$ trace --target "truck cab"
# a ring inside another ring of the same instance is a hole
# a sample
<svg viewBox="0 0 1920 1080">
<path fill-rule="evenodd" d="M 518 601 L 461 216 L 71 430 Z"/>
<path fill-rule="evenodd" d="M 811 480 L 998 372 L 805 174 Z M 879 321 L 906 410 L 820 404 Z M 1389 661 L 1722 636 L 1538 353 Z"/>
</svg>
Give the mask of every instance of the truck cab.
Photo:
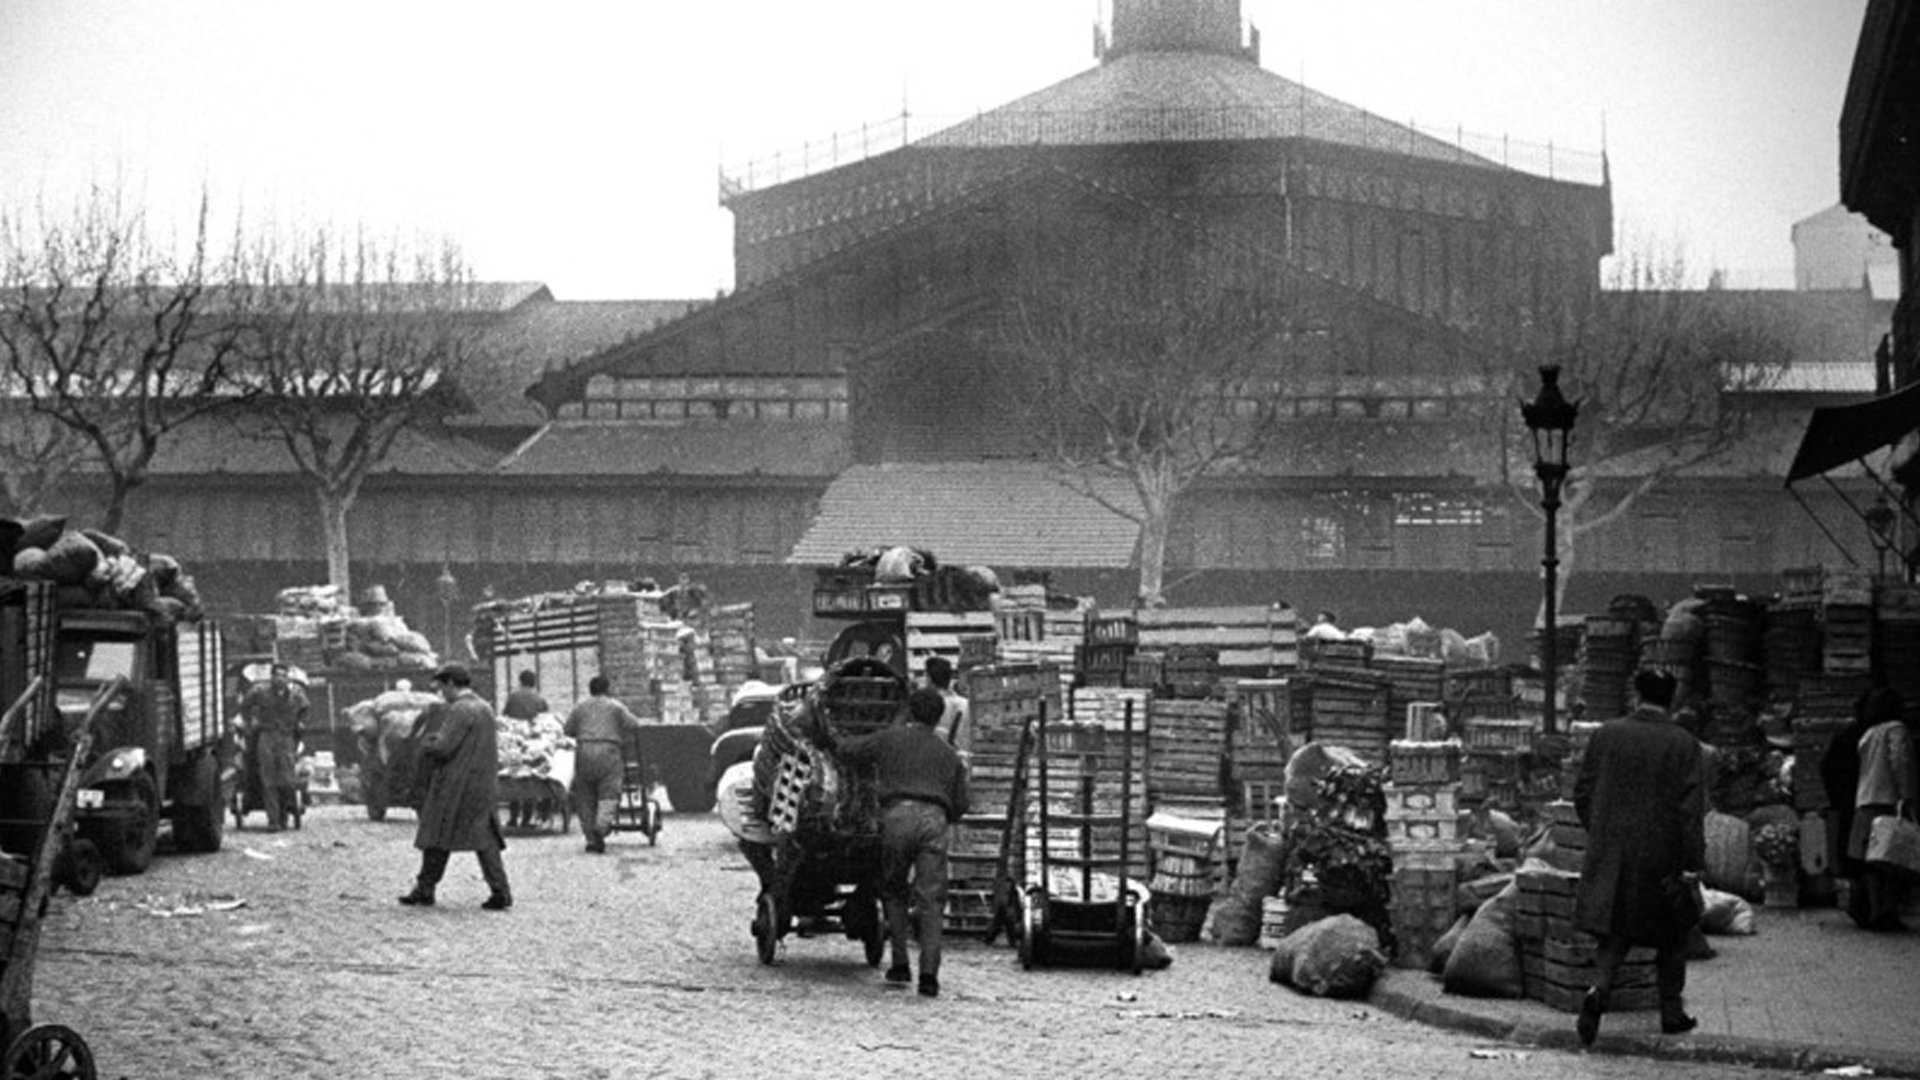
<svg viewBox="0 0 1920 1080">
<path fill-rule="evenodd" d="M 222 756 L 232 752 L 221 686 L 219 634 L 209 623 L 168 624 L 143 611 L 70 609 L 58 612 L 52 652 L 55 705 L 67 729 L 80 721 L 95 693 L 118 677 L 126 680 L 127 688 L 96 722 L 93 759 L 84 764 L 77 800 L 78 833 L 94 842 L 109 873 L 144 872 L 154 855 L 161 820 L 172 821 L 176 843 L 183 851 L 216 851 L 223 841 Z"/>
</svg>

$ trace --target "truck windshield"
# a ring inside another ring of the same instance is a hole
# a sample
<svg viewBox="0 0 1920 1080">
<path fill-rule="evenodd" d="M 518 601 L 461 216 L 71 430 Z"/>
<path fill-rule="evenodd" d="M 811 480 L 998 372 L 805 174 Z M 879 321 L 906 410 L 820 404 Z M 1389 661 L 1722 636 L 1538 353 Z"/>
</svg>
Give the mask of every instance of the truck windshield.
<svg viewBox="0 0 1920 1080">
<path fill-rule="evenodd" d="M 129 639 L 91 638 L 63 638 L 56 645 L 56 677 L 58 685 L 99 684 L 120 676 L 132 679 L 135 674 L 137 642 Z"/>
</svg>

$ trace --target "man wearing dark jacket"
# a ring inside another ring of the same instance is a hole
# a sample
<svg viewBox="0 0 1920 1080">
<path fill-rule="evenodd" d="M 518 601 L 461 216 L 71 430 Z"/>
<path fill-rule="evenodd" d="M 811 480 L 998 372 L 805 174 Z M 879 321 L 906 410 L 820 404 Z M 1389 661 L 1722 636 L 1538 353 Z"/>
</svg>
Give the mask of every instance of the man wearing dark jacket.
<svg viewBox="0 0 1920 1080">
<path fill-rule="evenodd" d="M 1605 723 L 1590 739 L 1575 785 L 1574 802 L 1589 838 L 1576 894 L 1574 925 L 1598 938 L 1596 983 L 1584 1000 L 1575 1025 L 1581 1041 L 1590 1045 L 1595 1038 L 1619 967 L 1632 946 L 1654 947 L 1662 1032 L 1680 1035 L 1697 1025 L 1683 1010 L 1687 943 L 1692 924 L 1671 901 L 1676 889 L 1695 887 L 1705 863 L 1705 779 L 1700 742 L 1668 717 L 1676 681 L 1666 672 L 1647 668 L 1635 674 L 1634 686 L 1641 703 L 1628 716 Z"/>
<path fill-rule="evenodd" d="M 935 730 L 948 705 L 938 690 L 924 686 L 909 695 L 907 721 L 841 744 L 838 757 L 851 768 L 871 766 L 881 811 L 881 887 L 893 961 L 886 975 L 888 982 L 904 983 L 913 979 L 909 960 L 909 902 L 916 902 L 920 944 L 919 994 L 937 997 L 948 877 L 948 827 L 967 813 L 969 805 L 966 770 L 957 753 Z"/>
<path fill-rule="evenodd" d="M 435 889 L 446 871 L 451 851 L 474 851 L 491 894 L 481 906 L 491 911 L 510 908 L 512 897 L 501 853 L 505 846 L 495 811 L 498 766 L 496 721 L 492 709 L 471 688 L 471 675 L 463 665 L 445 664 L 432 677 L 446 704 L 436 729 L 425 737 L 419 753 L 432 770 L 424 804 L 420 810 L 415 845 L 423 854 L 415 888 L 398 899 L 407 906 L 432 906 L 436 901 Z"/>
</svg>

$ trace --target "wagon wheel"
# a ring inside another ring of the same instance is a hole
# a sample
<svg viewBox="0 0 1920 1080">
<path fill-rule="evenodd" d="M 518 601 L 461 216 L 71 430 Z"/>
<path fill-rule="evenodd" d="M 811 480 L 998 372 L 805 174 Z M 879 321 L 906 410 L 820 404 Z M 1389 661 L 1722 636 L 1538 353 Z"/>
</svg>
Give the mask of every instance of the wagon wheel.
<svg viewBox="0 0 1920 1080">
<path fill-rule="evenodd" d="M 1124 909 L 1121 923 L 1119 968 L 1137 976 L 1143 972 L 1145 946 L 1146 922 L 1139 907 L 1129 903 Z"/>
<path fill-rule="evenodd" d="M 56 1024 L 41 1024 L 30 1027 L 11 1043 L 6 1052 L 0 1075 L 5 1080 L 55 1080 L 59 1078 L 75 1078 L 79 1080 L 96 1080 L 97 1076 L 93 1055 L 84 1040 L 72 1029 Z"/>
<path fill-rule="evenodd" d="M 1029 892 L 1022 897 L 1022 920 L 1019 944 L 1019 957 L 1023 970 L 1031 970 L 1037 964 L 1045 965 L 1045 922 L 1044 899 Z"/>
<path fill-rule="evenodd" d="M 657 840 L 662 826 L 661 813 L 657 802 L 649 798 L 644 801 L 641 808 L 642 828 L 648 840 L 649 846 L 657 846 Z"/>
<path fill-rule="evenodd" d="M 756 915 L 753 925 L 753 930 L 756 940 L 758 958 L 763 965 L 772 965 L 776 959 L 780 932 L 780 916 L 777 899 L 772 892 L 761 892 L 758 897 Z"/>
<path fill-rule="evenodd" d="M 847 927 L 848 935 L 862 941 L 867 966 L 878 968 L 883 960 L 887 943 L 886 925 L 878 898 L 870 889 L 863 887 L 855 891 L 847 900 L 843 920 Z"/>
</svg>

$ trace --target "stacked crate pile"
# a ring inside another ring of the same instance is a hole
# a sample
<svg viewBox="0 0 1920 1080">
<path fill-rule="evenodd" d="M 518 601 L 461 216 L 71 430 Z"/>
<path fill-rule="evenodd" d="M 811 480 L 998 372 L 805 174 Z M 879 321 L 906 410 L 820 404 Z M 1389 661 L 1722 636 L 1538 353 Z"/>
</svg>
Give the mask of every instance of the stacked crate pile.
<svg viewBox="0 0 1920 1080">
<path fill-rule="evenodd" d="M 1762 645 L 1766 685 L 1769 698 L 1776 700 L 1795 700 L 1803 681 L 1818 675 L 1821 670 L 1821 642 L 1820 619 L 1822 571 L 1815 567 L 1789 570 L 1783 573 L 1782 589 L 1766 609 Z"/>
<path fill-rule="evenodd" d="M 1186 699 L 1155 697 L 1149 701 L 1147 792 L 1155 807 L 1178 813 L 1197 813 L 1204 810 L 1208 816 L 1224 815 L 1226 796 L 1222 773 L 1227 760 L 1229 703 L 1221 699 Z"/>
<path fill-rule="evenodd" d="M 1385 765 L 1388 745 L 1398 730 L 1390 711 L 1390 688 L 1372 666 L 1373 646 L 1367 641 L 1309 641 L 1302 649 L 1302 669 L 1306 679 L 1299 698 L 1304 704 L 1312 740 L 1353 750 L 1371 765 Z"/>
<path fill-rule="evenodd" d="M 1628 616 L 1611 613 L 1586 617 L 1579 662 L 1580 698 L 1585 704 L 1586 715 L 1601 719 L 1620 717 L 1627 713 L 1631 678 L 1639 660 L 1638 622 Z"/>
<path fill-rule="evenodd" d="M 1204 682 L 1225 677 L 1270 678 L 1288 674 L 1298 668 L 1298 615 L 1288 604 L 1267 605 L 1146 609 L 1136 612 L 1139 650 L 1144 653 L 1160 653 L 1166 655 L 1166 678 L 1189 687 L 1188 696 L 1202 696 Z"/>
<path fill-rule="evenodd" d="M 1538 727 L 1534 720 L 1523 718 L 1513 719 L 1474 717 L 1465 719 L 1463 727 L 1465 753 L 1462 765 L 1461 799 L 1470 806 L 1482 804 L 1506 810 L 1516 809 L 1520 804 L 1521 786 L 1525 778 L 1525 758 L 1530 753 Z"/>
<path fill-rule="evenodd" d="M 655 710 L 664 723 L 699 723 L 698 709 L 694 694 L 694 682 L 688 677 L 686 649 L 689 645 L 682 640 L 686 625 L 672 619 L 642 622 L 640 629 L 642 664 L 653 689 Z"/>
<path fill-rule="evenodd" d="M 1873 649 L 1875 670 L 1883 674 L 1888 687 L 1900 693 L 1906 702 L 1910 718 L 1920 707 L 1920 587 L 1898 582 L 1882 582 L 1877 593 Z"/>
<path fill-rule="evenodd" d="M 1872 670 L 1873 586 L 1871 575 L 1862 572 L 1828 570 L 1822 577 L 1822 670 L 1824 674 L 1840 676 L 1869 674 Z"/>
<path fill-rule="evenodd" d="M 1753 722 L 1763 700 L 1764 681 L 1761 667 L 1764 613 L 1760 605 L 1727 589 L 1716 588 L 1696 590 L 1706 604 L 1704 610 L 1709 698 L 1712 703 L 1712 725 L 1705 734 L 1710 743 L 1735 745 L 1750 741 L 1756 734 Z"/>
<path fill-rule="evenodd" d="M 1475 716 L 1501 718 L 1513 718 L 1516 714 L 1516 707 L 1513 672 L 1508 668 L 1471 668 L 1448 671 L 1445 675 L 1442 700 L 1449 716 L 1456 718 Z"/>
<path fill-rule="evenodd" d="M 1003 661 L 1011 663 L 1046 663 L 1061 676 L 1063 690 L 1070 687 L 1074 679 L 1078 648 L 1084 641 L 1086 616 L 1092 605 L 1088 599 L 1050 593 L 1043 583 L 1005 585 L 994 601 L 995 624 L 1000 637 L 999 654 Z"/>
<path fill-rule="evenodd" d="M 741 685 L 757 676 L 755 612 L 752 603 L 739 603 L 713 607 L 704 618 L 712 657 L 714 674 L 725 700 L 730 701 L 732 695 Z"/>
<path fill-rule="evenodd" d="M 1409 655 L 1383 654 L 1376 651 L 1366 666 L 1387 690 L 1389 718 L 1396 721 L 1406 716 L 1410 707 L 1418 704 L 1429 705 L 1442 701 L 1445 692 L 1446 674 L 1444 662 L 1440 658 Z"/>
<path fill-rule="evenodd" d="M 943 657 L 959 669 L 963 638 L 997 634 L 998 618 L 993 611 L 911 611 L 906 614 L 906 642 L 910 676 L 924 672 L 926 659 L 936 656 Z"/>
<path fill-rule="evenodd" d="M 1151 855 L 1146 821 L 1149 815 L 1146 794 L 1146 739 L 1136 730 L 1130 754 L 1126 753 L 1122 731 L 1076 724 L 1075 729 L 1053 732 L 1051 723 L 1045 755 L 1047 812 L 1050 818 L 1045 841 L 1052 857 L 1068 860 L 1086 857 L 1105 868 L 1119 867 L 1125 830 L 1126 877 L 1145 883 L 1151 876 Z M 1041 857 L 1040 763 L 1034 762 L 1027 815 L 1026 860 L 1030 879 L 1036 872 Z M 1078 895 L 1079 870 L 1057 865 L 1047 887 L 1058 895 Z M 1072 824 L 1068 816 L 1088 814 L 1098 817 L 1118 817 L 1125 803 L 1128 811 L 1124 826 Z M 1082 800 L 1086 784 L 1091 781 L 1091 807 Z"/>
<path fill-rule="evenodd" d="M 1458 740 L 1437 738 L 1431 712 L 1414 711 L 1404 737 L 1390 743 L 1388 759 L 1389 782 L 1384 786 L 1386 834 L 1392 857 L 1391 912 L 1398 965 L 1425 969 L 1431 958 L 1434 945 L 1454 921 L 1460 861 L 1466 853 L 1459 800 L 1463 748 Z"/>
<path fill-rule="evenodd" d="M 592 597 L 582 598 L 582 606 L 593 608 L 597 626 L 600 672 L 610 679 L 617 695 L 638 713 L 647 714 L 652 673 L 646 656 L 643 627 L 648 620 L 659 618 L 658 595 L 622 589 L 607 589 Z"/>
<path fill-rule="evenodd" d="M 1131 615 L 1105 615 L 1090 613 L 1086 616 L 1083 639 L 1076 651 L 1075 666 L 1081 685 L 1111 687 L 1123 687 L 1130 657 L 1138 650 L 1138 624 Z"/>
<path fill-rule="evenodd" d="M 1295 679 L 1231 679 L 1225 688 L 1230 711 L 1228 752 L 1230 795 L 1247 790 L 1249 785 L 1277 788 L 1284 781 L 1287 763 L 1293 751 L 1306 740 L 1306 731 L 1295 723 L 1293 702 Z"/>
<path fill-rule="evenodd" d="M 1050 726 L 1060 710 L 1059 677 L 1052 665 L 1022 663 L 979 666 L 965 672 L 964 691 L 968 697 L 970 721 L 963 750 L 968 755 L 970 812 L 951 830 L 949 844 L 949 899 L 943 923 L 955 933 L 977 934 L 985 932 L 992 913 L 992 885 L 1000 862 L 1010 808 L 1015 808 L 1014 795 L 1022 736 L 1030 724 L 1037 739 L 1038 717 L 1045 708 Z M 1023 851 L 1026 829 L 1024 818 L 1016 816 L 1006 857 L 1011 882 L 1024 881 Z M 1030 761 L 1027 785 L 1035 783 Z"/>
<path fill-rule="evenodd" d="M 1514 926 L 1521 957 L 1522 985 L 1525 996 L 1566 1012 L 1576 1012 L 1596 976 L 1596 946 L 1592 937 L 1574 928 L 1573 913 L 1586 837 L 1571 803 L 1561 800 L 1547 805 L 1543 812 L 1551 830 L 1554 854 L 1548 865 L 1529 863 L 1515 874 L 1518 895 Z M 1652 949 L 1634 948 L 1619 971 L 1609 1004 L 1610 1011 L 1643 1011 L 1658 1008 Z"/>
</svg>

